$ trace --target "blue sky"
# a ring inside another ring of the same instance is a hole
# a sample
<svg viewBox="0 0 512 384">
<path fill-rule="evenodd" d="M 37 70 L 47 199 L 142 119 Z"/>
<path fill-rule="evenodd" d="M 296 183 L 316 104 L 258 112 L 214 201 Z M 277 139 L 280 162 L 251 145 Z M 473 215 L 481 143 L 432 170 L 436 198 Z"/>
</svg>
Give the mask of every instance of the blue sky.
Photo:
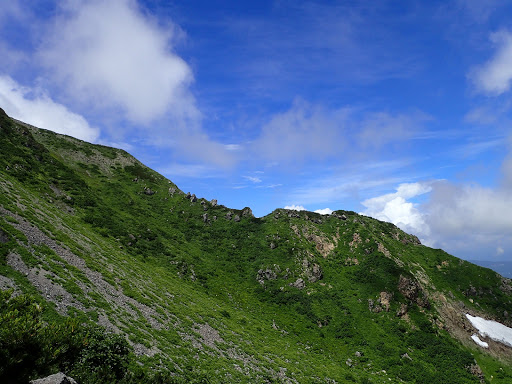
<svg viewBox="0 0 512 384">
<path fill-rule="evenodd" d="M 234 208 L 249 206 L 260 217 L 279 207 L 314 210 L 351 210 L 392 222 L 431 245 L 466 259 L 512 260 L 512 132 L 510 122 L 512 107 L 512 1 L 309 1 L 182 1 L 132 0 L 90 1 L 10 0 L 0 10 L 0 105 L 8 114 L 35 125 L 89 141 L 123 148 L 176 183 L 181 189 Z"/>
</svg>

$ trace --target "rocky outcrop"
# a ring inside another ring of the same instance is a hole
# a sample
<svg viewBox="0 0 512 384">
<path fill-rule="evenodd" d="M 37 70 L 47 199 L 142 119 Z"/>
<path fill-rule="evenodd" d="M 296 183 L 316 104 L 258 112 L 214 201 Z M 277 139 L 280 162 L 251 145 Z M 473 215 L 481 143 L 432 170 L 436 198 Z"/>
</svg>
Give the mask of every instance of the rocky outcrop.
<svg viewBox="0 0 512 384">
<path fill-rule="evenodd" d="M 253 213 L 251 209 L 252 208 L 247 207 L 242 210 L 242 217 L 254 217 Z"/>
<path fill-rule="evenodd" d="M 411 279 L 403 276 L 404 275 L 400 275 L 398 286 L 398 289 L 401 294 L 406 298 L 411 301 L 416 301 L 420 288 L 418 284 L 418 283 Z"/>
<path fill-rule="evenodd" d="M 155 194 L 156 192 L 152 190 L 148 187 L 144 187 L 144 191 L 143 191 L 145 195 L 149 195 L 150 196 Z"/>
<path fill-rule="evenodd" d="M 406 315 L 408 310 L 408 308 L 407 304 L 402 303 L 399 309 L 398 309 L 396 313 L 397 317 L 402 317 Z"/>
<path fill-rule="evenodd" d="M 389 312 L 390 307 L 390 303 L 393 296 L 392 293 L 390 293 L 383 291 L 385 292 L 380 292 L 379 298 L 375 301 L 372 299 L 368 299 L 368 306 L 370 311 L 375 313 L 384 312 L 382 311 Z"/>
<path fill-rule="evenodd" d="M 313 263 L 308 260 L 308 258 L 304 258 L 302 263 L 303 275 L 304 277 L 308 279 L 309 282 L 315 282 L 322 279 L 323 275 L 322 269 L 321 268 L 319 264 Z"/>
<path fill-rule="evenodd" d="M 214 207 L 217 205 L 217 199 L 212 199 L 210 202 L 211 206 Z"/>
<path fill-rule="evenodd" d="M 298 278 L 294 283 L 290 283 L 289 286 L 296 288 L 300 290 L 304 289 L 305 287 L 305 283 L 303 279 L 302 278 Z"/>
<path fill-rule="evenodd" d="M 416 303 L 420 306 L 426 308 L 430 308 L 430 302 L 429 302 L 426 294 L 421 287 L 418 282 L 410 278 L 400 275 L 398 285 L 398 289 L 401 294 L 407 299 L 412 302 Z"/>
<path fill-rule="evenodd" d="M 235 215 L 234 217 L 234 221 L 236 222 L 240 222 L 240 220 L 241 220 L 239 215 Z"/>
<path fill-rule="evenodd" d="M 75 380 L 73 378 L 66 376 L 64 373 L 60 372 L 46 377 L 35 380 L 30 381 L 30 384 L 77 384 Z"/>
<path fill-rule="evenodd" d="M 276 271 L 275 271 L 270 268 L 266 268 L 265 270 L 262 269 L 258 270 L 257 274 L 256 279 L 261 285 L 264 285 L 265 281 L 268 280 L 273 280 L 277 279 L 277 275 Z"/>
</svg>

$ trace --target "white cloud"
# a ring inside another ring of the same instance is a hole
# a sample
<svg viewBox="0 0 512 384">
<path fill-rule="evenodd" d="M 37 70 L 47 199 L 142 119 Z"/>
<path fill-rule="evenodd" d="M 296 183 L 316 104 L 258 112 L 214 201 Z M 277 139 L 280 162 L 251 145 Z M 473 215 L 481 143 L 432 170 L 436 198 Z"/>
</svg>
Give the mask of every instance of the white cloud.
<svg viewBox="0 0 512 384">
<path fill-rule="evenodd" d="M 39 53 L 43 63 L 65 88 L 73 99 L 100 109 L 106 108 L 119 109 L 133 122 L 149 124 L 153 120 L 169 115 L 175 119 L 174 123 L 186 125 L 190 121 L 194 122 L 201 118 L 188 87 L 193 80 L 192 73 L 187 63 L 173 52 L 173 45 L 180 30 L 173 26 L 164 27 L 145 15 L 133 0 L 116 0 L 108 1 L 92 0 L 90 1 L 67 1 L 55 21 L 53 31 L 47 35 Z"/>
<path fill-rule="evenodd" d="M 184 179 L 187 178 L 198 178 L 202 179 L 209 178 L 217 178 L 221 176 L 221 175 L 216 168 L 208 165 L 200 164 L 170 163 L 164 167 L 157 167 L 156 170 L 161 174 L 173 181 L 176 177 Z"/>
<path fill-rule="evenodd" d="M 226 150 L 231 151 L 238 151 L 242 149 L 242 146 L 238 144 L 226 144 L 225 146 Z"/>
<path fill-rule="evenodd" d="M 512 233 L 512 195 L 509 190 L 485 188 L 477 185 L 464 185 L 460 186 L 445 182 L 440 182 L 433 186 L 433 191 L 428 202 L 424 208 L 429 214 L 428 222 L 433 230 L 442 237 L 453 236 L 466 236 L 475 235 L 496 237 Z"/>
<path fill-rule="evenodd" d="M 329 208 L 325 208 L 323 209 L 319 209 L 314 211 L 314 212 L 324 215 L 328 215 L 332 214 L 333 210 L 332 210 Z"/>
<path fill-rule="evenodd" d="M 242 177 L 254 183 L 260 183 L 263 181 L 258 177 L 248 176 L 244 176 Z"/>
<path fill-rule="evenodd" d="M 496 51 L 493 57 L 482 66 L 474 70 L 470 75 L 478 91 L 491 95 L 499 95 L 507 92 L 510 88 L 512 77 L 512 33 L 506 30 L 502 30 L 492 34 L 490 39 L 494 46 L 496 46 Z"/>
<path fill-rule="evenodd" d="M 361 204 L 367 208 L 362 214 L 384 221 L 391 222 L 407 232 L 411 232 L 423 236 L 428 236 L 430 233 L 430 229 L 425 221 L 423 213 L 418 209 L 416 204 L 408 201 L 413 198 L 430 192 L 432 188 L 429 183 L 408 183 L 399 185 L 395 192 L 365 200 Z"/>
<path fill-rule="evenodd" d="M 312 104 L 300 99 L 296 99 L 289 110 L 274 115 L 262 128 L 259 138 L 251 143 L 252 149 L 258 158 L 283 164 L 311 163 L 327 159 L 338 158 L 348 159 L 348 155 L 372 157 L 375 150 L 386 149 L 386 145 L 399 143 L 411 138 L 420 131 L 422 123 L 430 119 L 427 115 L 417 111 L 410 114 L 392 114 L 381 112 L 369 112 L 357 110 L 348 106 L 336 109 L 327 109 L 321 106 Z"/>
<path fill-rule="evenodd" d="M 253 143 L 253 147 L 259 157 L 269 160 L 287 163 L 297 160 L 304 161 L 311 158 L 325 158 L 333 155 L 342 150 L 344 143 L 342 132 L 347 111 L 342 110 L 331 112 L 311 105 L 301 100 L 296 100 L 290 110 L 274 115 L 267 124 L 263 125 L 261 136 Z"/>
<path fill-rule="evenodd" d="M 223 168 L 229 168 L 233 166 L 236 160 L 232 152 L 227 150 L 224 144 L 213 141 L 204 133 L 199 129 L 191 129 L 190 132 L 178 132 L 170 139 L 164 139 L 158 134 L 151 138 L 153 144 L 159 146 L 171 146 L 174 150 L 174 155 L 179 155 L 180 158 L 184 158 L 193 163 L 201 163 L 211 165 L 219 166 Z"/>
<path fill-rule="evenodd" d="M 55 132 L 72 136 L 86 141 L 93 142 L 97 140 L 99 136 L 99 130 L 90 126 L 86 120 L 81 116 L 70 111 L 64 106 L 55 102 L 41 90 L 24 87 L 20 85 L 8 76 L 0 76 L 0 106 L 12 117 L 40 128 L 44 128 Z"/>
<path fill-rule="evenodd" d="M 396 192 L 375 197 L 361 202 L 367 208 L 362 214 L 393 223 L 405 231 L 419 236 L 425 245 L 439 247 L 457 256 L 469 259 L 485 259 L 493 256 L 506 257 L 505 250 L 512 246 L 512 195 L 510 185 L 504 184 L 493 189 L 477 185 L 457 185 L 447 181 L 436 181 L 434 182 L 422 182 L 399 185 Z M 420 204 L 413 201 L 420 195 L 425 195 L 426 202 Z M 512 169 L 504 168 L 504 179 L 511 176 L 506 173 L 512 173 Z"/>
<path fill-rule="evenodd" d="M 304 206 L 300 205 L 288 205 L 290 206 L 285 206 L 284 209 L 299 211 L 304 211 L 307 209 Z"/>
<path fill-rule="evenodd" d="M 359 124 L 359 143 L 363 148 L 368 147 L 378 148 L 391 142 L 402 141 L 410 138 L 418 132 L 422 123 L 432 118 L 419 112 L 409 115 L 404 114 L 392 115 L 388 113 L 379 112 L 367 115 L 363 121 Z"/>
</svg>

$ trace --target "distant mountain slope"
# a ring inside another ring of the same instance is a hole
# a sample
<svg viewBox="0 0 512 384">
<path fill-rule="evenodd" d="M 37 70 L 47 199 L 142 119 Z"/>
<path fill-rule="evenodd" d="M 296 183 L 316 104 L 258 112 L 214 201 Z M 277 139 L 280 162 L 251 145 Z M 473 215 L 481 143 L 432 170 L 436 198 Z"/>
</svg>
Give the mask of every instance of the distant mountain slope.
<svg viewBox="0 0 512 384">
<path fill-rule="evenodd" d="M 405 233 L 393 225 L 343 210 L 328 215 L 279 209 L 262 218 L 255 218 L 249 208 L 232 209 L 181 191 L 177 186 L 121 150 L 90 144 L 12 120 L 0 112 L 0 287 L 31 294 L 44 306 L 43 319 L 62 325 L 71 317 L 83 324 L 94 323 L 122 336 L 129 344 L 131 362 L 122 373 L 124 382 L 140 382 L 138 374 L 157 382 L 340 383 L 479 383 L 486 379 L 495 383 L 512 382 L 512 348 L 488 339 L 488 349 L 479 346 L 470 338 L 476 331 L 466 317 L 467 313 L 512 325 L 512 283 L 494 272 L 421 245 L 416 237 Z M 82 373 L 76 363 L 54 363 L 48 369 Z M 101 373 L 78 377 L 83 382 L 102 382 Z M 45 373 L 34 368 L 31 378 Z M 106 340 L 98 344 L 122 345 Z"/>
<path fill-rule="evenodd" d="M 477 265 L 487 268 L 489 268 L 497 272 L 501 275 L 507 278 L 512 278 L 512 262 L 510 261 L 493 261 L 475 260 L 471 260 L 469 261 Z"/>
</svg>

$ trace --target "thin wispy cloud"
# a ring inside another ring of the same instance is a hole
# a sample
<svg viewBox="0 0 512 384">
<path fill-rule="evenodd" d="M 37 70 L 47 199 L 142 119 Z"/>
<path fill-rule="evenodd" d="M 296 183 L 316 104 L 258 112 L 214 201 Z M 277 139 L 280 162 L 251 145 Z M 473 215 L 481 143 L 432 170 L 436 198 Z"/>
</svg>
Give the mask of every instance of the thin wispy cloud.
<svg viewBox="0 0 512 384">
<path fill-rule="evenodd" d="M 470 75 L 478 91 L 493 96 L 498 96 L 510 90 L 512 78 L 512 33 L 507 30 L 502 30 L 491 34 L 490 40 L 495 50 L 493 56 L 483 65 L 475 69 Z"/>
<path fill-rule="evenodd" d="M 261 178 L 253 176 L 242 176 L 246 179 L 254 183 L 260 183 L 262 182 Z"/>
</svg>

